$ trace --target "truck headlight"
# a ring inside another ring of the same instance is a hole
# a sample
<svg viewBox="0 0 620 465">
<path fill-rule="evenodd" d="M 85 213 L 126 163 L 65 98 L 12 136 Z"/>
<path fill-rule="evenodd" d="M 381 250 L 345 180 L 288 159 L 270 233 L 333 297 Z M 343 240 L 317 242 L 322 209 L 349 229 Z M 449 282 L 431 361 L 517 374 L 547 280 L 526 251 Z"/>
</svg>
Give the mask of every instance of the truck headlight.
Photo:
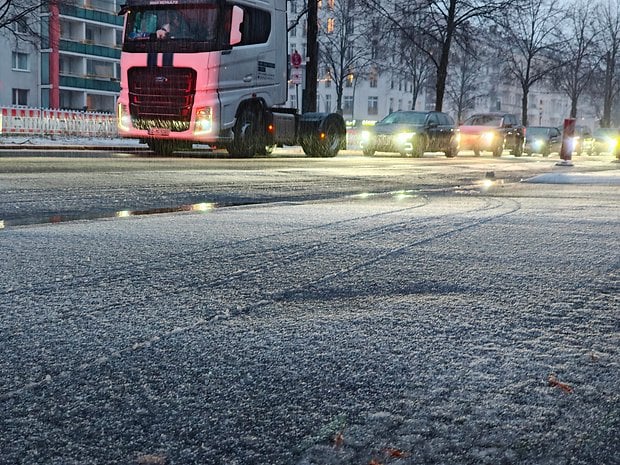
<svg viewBox="0 0 620 465">
<path fill-rule="evenodd" d="M 211 107 L 205 107 L 203 108 L 198 108 L 196 111 L 196 117 L 195 121 L 194 134 L 198 135 L 203 134 L 209 133 L 212 131 L 213 127 L 212 111 Z"/>
<path fill-rule="evenodd" d="M 130 130 L 131 124 L 131 117 L 127 106 L 121 103 L 118 103 L 117 108 L 117 125 L 118 129 L 125 132 Z"/>
</svg>

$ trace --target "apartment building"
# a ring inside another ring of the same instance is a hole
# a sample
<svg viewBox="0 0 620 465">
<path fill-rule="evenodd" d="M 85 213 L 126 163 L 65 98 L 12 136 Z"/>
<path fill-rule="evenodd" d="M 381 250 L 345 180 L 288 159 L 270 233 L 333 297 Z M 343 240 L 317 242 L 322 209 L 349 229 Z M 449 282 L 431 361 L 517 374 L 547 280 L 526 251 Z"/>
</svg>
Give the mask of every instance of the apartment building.
<svg viewBox="0 0 620 465">
<path fill-rule="evenodd" d="M 0 58 L 12 66 L 0 68 L 0 104 L 34 107 L 113 112 L 120 87 L 119 83 L 120 69 L 119 65 L 123 18 L 117 15 L 119 5 L 116 0 L 75 0 L 71 1 L 51 2 L 43 7 L 38 16 L 31 17 L 41 35 L 34 40 L 20 24 L 13 24 L 14 31 L 5 33 L 0 38 Z"/>
</svg>

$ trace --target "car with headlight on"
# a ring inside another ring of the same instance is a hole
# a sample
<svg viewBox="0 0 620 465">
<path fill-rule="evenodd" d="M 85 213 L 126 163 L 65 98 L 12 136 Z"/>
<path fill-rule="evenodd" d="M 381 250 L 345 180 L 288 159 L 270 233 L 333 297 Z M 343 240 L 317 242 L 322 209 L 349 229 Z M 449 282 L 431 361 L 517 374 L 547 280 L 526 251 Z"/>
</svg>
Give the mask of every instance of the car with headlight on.
<svg viewBox="0 0 620 465">
<path fill-rule="evenodd" d="M 581 155 L 583 153 L 588 154 L 592 152 L 593 136 L 591 129 L 589 127 L 581 125 L 577 125 L 574 129 L 572 137 L 567 140 L 571 145 L 571 152 L 577 155 Z"/>
<path fill-rule="evenodd" d="M 460 150 L 473 150 L 475 156 L 480 156 L 481 152 L 490 152 L 496 157 L 500 157 L 505 149 L 509 150 L 515 157 L 522 156 L 525 137 L 524 127 L 519 122 L 516 115 L 510 113 L 494 112 L 475 114 L 466 119 L 459 127 L 460 137 Z"/>
<path fill-rule="evenodd" d="M 591 146 L 589 153 L 592 155 L 599 155 L 605 153 L 611 154 L 620 159 L 620 130 L 615 128 L 600 128 L 593 131 Z"/>
<path fill-rule="evenodd" d="M 362 132 L 360 143 L 364 156 L 371 156 L 378 152 L 395 152 L 405 156 L 420 157 L 426 152 L 444 152 L 447 157 L 455 157 L 458 152 L 458 129 L 453 119 L 446 113 L 435 111 L 395 111 Z"/>
<path fill-rule="evenodd" d="M 553 153 L 559 153 L 561 148 L 562 138 L 562 134 L 559 128 L 555 127 L 541 126 L 529 126 L 525 128 L 525 143 L 523 151 L 524 154 L 532 154 L 536 153 L 546 157 Z"/>
</svg>

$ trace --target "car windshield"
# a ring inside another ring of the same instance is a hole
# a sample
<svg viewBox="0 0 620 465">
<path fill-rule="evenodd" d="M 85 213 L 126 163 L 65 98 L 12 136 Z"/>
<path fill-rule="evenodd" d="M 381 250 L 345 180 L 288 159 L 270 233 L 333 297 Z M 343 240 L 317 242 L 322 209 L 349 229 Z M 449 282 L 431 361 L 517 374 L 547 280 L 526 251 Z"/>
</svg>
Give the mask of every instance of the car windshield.
<svg viewBox="0 0 620 465">
<path fill-rule="evenodd" d="M 600 138 L 609 137 L 615 137 L 619 135 L 620 134 L 620 130 L 612 128 L 601 128 L 594 131 L 594 137 Z"/>
<path fill-rule="evenodd" d="M 381 124 L 408 124 L 421 125 L 425 122 L 427 114 L 422 112 L 395 112 L 390 114 L 380 121 Z"/>
<path fill-rule="evenodd" d="M 485 126 L 496 127 L 501 125 L 502 117 L 497 115 L 474 115 L 465 120 L 464 125 L 479 126 Z"/>
<path fill-rule="evenodd" d="M 526 129 L 526 136 L 529 137 L 537 137 L 546 136 L 549 132 L 550 128 L 544 127 L 529 127 L 527 128 Z"/>
</svg>

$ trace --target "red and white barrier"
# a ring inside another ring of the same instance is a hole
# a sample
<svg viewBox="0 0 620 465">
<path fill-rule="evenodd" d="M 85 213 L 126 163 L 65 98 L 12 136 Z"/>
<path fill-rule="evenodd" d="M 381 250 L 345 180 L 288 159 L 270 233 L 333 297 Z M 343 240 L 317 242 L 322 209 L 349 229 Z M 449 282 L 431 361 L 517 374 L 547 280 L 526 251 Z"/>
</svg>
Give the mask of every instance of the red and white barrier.
<svg viewBox="0 0 620 465">
<path fill-rule="evenodd" d="M 11 135 L 61 136 L 104 137 L 118 137 L 116 117 L 110 114 L 102 113 L 61 110 L 23 108 L 7 107 L 1 107 L 0 124 L 0 135 Z"/>
</svg>

